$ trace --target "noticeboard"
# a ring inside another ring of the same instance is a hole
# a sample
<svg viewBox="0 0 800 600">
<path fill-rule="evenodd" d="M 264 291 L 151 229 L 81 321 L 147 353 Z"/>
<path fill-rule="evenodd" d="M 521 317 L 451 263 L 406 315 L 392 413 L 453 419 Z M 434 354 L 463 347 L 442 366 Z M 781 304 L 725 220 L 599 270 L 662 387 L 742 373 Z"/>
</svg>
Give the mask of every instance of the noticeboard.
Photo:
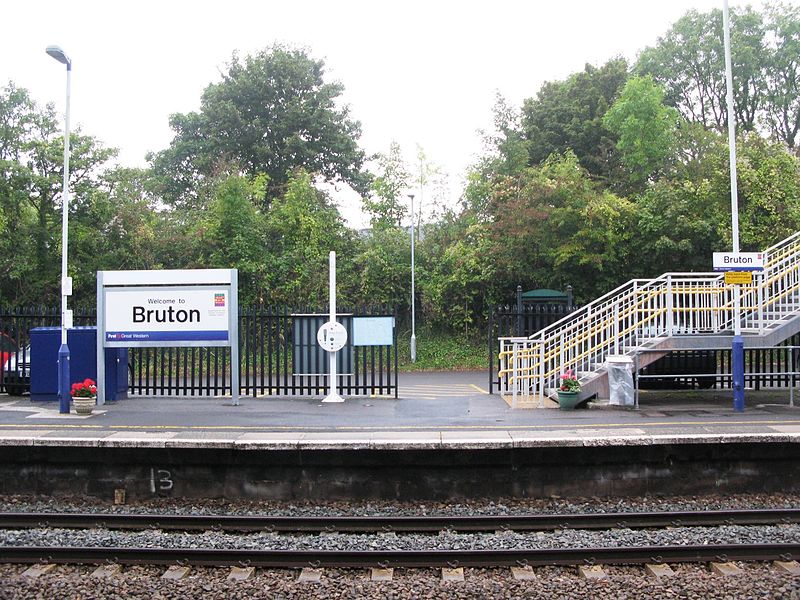
<svg viewBox="0 0 800 600">
<path fill-rule="evenodd" d="M 357 317 L 353 318 L 353 346 L 389 346 L 393 345 L 394 339 L 394 317 Z"/>
</svg>

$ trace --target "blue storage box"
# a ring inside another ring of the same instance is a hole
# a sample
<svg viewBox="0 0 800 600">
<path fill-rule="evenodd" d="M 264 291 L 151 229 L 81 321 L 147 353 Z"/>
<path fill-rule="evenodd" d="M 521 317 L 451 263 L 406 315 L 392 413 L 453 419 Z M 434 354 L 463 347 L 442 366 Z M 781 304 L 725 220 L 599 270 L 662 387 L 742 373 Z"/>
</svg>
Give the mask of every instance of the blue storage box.
<svg viewBox="0 0 800 600">
<path fill-rule="evenodd" d="M 61 327 L 41 327 L 30 330 L 30 400 L 47 401 L 58 401 L 58 354 L 61 343 Z M 81 382 L 87 378 L 97 381 L 97 367 L 96 326 L 70 328 L 67 333 L 67 342 L 70 352 L 70 383 Z M 105 401 L 113 401 L 127 398 L 128 388 L 128 348 L 105 348 Z"/>
</svg>

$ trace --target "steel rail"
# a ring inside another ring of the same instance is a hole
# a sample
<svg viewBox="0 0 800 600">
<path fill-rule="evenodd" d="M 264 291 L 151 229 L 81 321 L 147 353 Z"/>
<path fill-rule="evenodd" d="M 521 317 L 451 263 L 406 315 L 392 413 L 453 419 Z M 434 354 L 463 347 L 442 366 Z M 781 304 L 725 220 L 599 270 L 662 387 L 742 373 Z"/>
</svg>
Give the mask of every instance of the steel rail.
<svg viewBox="0 0 800 600">
<path fill-rule="evenodd" d="M 709 545 L 496 550 L 355 551 L 192 549 L 89 547 L 76 548 L 7 546 L 0 548 L 0 561 L 6 563 L 35 563 L 98 564 L 102 563 L 217 566 L 247 566 L 281 568 L 320 567 L 457 567 L 479 567 L 608 564 L 650 564 L 687 562 L 792 560 L 800 557 L 800 544 L 724 544 Z"/>
<path fill-rule="evenodd" d="M 165 515 L 109 513 L 44 513 L 12 512 L 0 513 L 0 529 L 35 528 L 100 528 L 138 530 L 155 529 L 180 531 L 295 532 L 438 532 L 444 530 L 471 532 L 508 530 L 513 531 L 549 531 L 563 529 L 653 528 L 671 526 L 758 525 L 800 523 L 800 509 L 754 509 L 750 510 L 722 510 L 700 511 L 588 513 L 565 515 L 548 514 L 540 515 L 428 516 L 286 516 L 214 515 Z"/>
</svg>

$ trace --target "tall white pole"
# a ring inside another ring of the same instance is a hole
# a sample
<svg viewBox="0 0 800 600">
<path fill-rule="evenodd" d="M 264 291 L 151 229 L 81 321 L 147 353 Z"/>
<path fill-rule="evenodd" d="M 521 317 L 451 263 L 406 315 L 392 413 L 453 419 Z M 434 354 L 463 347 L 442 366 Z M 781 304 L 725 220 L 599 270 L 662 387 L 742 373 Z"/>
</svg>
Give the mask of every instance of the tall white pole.
<svg viewBox="0 0 800 600">
<path fill-rule="evenodd" d="M 336 256 L 334 251 L 329 252 L 329 289 L 330 307 L 329 322 L 333 324 L 336 320 Z M 338 396 L 337 389 L 337 354 L 334 352 L 329 352 L 329 397 L 332 398 Z"/>
<path fill-rule="evenodd" d="M 738 194 L 736 160 L 736 142 L 731 49 L 729 7 L 728 0 L 723 0 L 723 22 L 724 44 L 726 79 L 726 89 L 729 155 L 731 199 L 732 235 L 732 249 L 735 254 L 740 251 L 739 238 L 738 205 Z M 734 410 L 740 412 L 744 410 L 744 364 L 743 341 L 741 334 L 741 302 L 739 285 L 734 285 L 734 336 L 732 344 L 732 368 L 734 399 Z"/>
<path fill-rule="evenodd" d="M 344 402 L 344 398 L 339 395 L 338 390 L 337 355 L 339 349 L 344 346 L 347 336 L 346 329 L 336 322 L 336 253 L 332 250 L 329 254 L 329 289 L 330 307 L 329 322 L 322 327 L 321 331 L 327 329 L 327 333 L 318 333 L 318 341 L 323 336 L 326 341 L 336 338 L 339 343 L 326 346 L 329 356 L 329 394 L 321 401 L 327 403 L 337 403 Z"/>
<path fill-rule="evenodd" d="M 414 203 L 414 194 L 409 194 L 411 205 L 411 303 L 412 329 L 410 345 L 410 355 L 412 363 L 416 361 L 416 346 L 415 323 L 415 226 Z"/>
</svg>

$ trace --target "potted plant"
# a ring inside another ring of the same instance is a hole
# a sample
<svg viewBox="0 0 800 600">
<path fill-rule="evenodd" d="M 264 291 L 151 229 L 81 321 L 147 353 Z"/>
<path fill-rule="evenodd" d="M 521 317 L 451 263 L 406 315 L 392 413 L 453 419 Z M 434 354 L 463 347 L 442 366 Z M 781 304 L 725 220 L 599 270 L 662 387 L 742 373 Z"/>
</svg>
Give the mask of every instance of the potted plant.
<svg viewBox="0 0 800 600">
<path fill-rule="evenodd" d="M 575 408 L 579 402 L 579 393 L 581 388 L 580 383 L 572 370 L 567 370 L 560 377 L 560 384 L 558 390 L 558 398 L 560 410 L 570 410 Z"/>
<path fill-rule="evenodd" d="M 77 414 L 91 414 L 96 402 L 97 387 L 95 382 L 88 378 L 81 382 L 73 383 L 71 387 L 71 394 L 74 407 Z"/>
</svg>

